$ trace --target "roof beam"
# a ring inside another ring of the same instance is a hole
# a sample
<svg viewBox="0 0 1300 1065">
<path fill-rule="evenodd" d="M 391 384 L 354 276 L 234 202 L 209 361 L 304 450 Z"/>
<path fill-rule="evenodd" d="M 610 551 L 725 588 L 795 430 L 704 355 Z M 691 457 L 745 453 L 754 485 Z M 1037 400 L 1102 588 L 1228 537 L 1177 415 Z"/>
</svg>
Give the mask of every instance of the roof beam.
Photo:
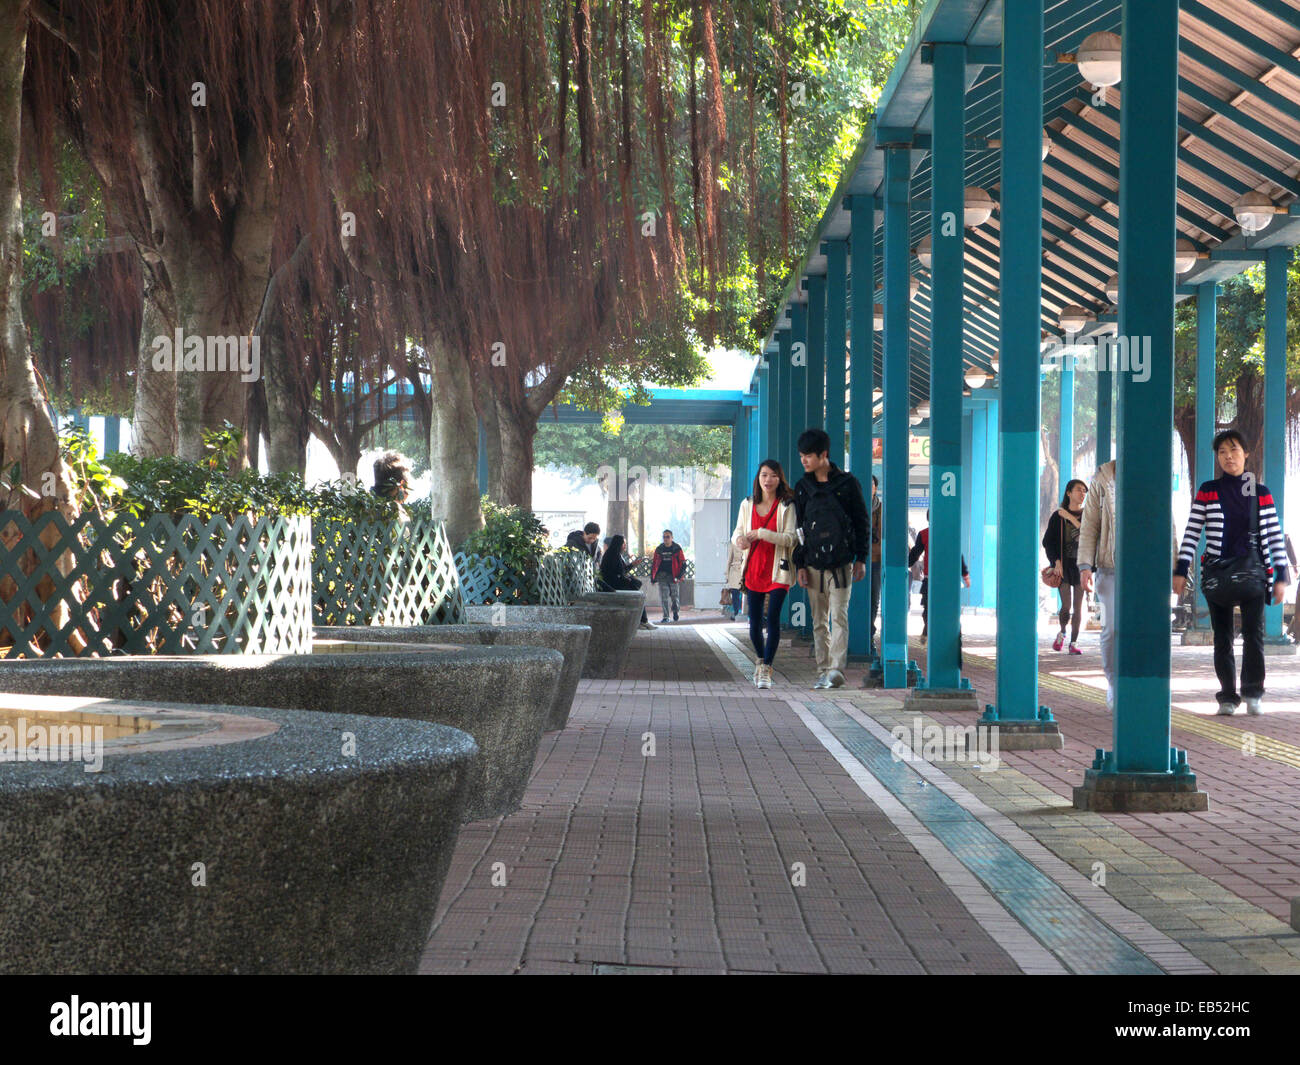
<svg viewBox="0 0 1300 1065">
<path fill-rule="evenodd" d="M 1226 80 L 1231 81 L 1248 94 L 1296 121 L 1300 121 L 1300 105 L 1289 100 L 1254 77 L 1237 69 L 1193 42 L 1184 40 L 1180 50 L 1190 58 Z"/>
<path fill-rule="evenodd" d="M 1239 43 L 1272 64 L 1274 68 L 1290 74 L 1300 80 L 1300 59 L 1278 48 L 1196 0 L 1180 0 L 1180 9 L 1212 29 Z M 1286 7 L 1284 21 L 1294 23 L 1297 13 L 1292 9 Z M 1253 0 L 1257 6 L 1266 7 L 1263 3 Z"/>
<path fill-rule="evenodd" d="M 1286 137 L 1260 120 L 1245 114 L 1238 108 L 1200 87 L 1185 77 L 1179 76 L 1179 92 L 1223 117 L 1233 124 L 1291 155 L 1300 157 L 1300 144 Z"/>
<path fill-rule="evenodd" d="M 1183 143 L 1184 147 L 1194 140 L 1199 140 L 1235 161 L 1260 177 L 1300 197 L 1300 180 L 1285 173 L 1248 152 L 1238 144 L 1224 137 L 1216 131 L 1179 112 L 1178 124 L 1190 135 Z M 1198 169 L 1201 164 L 1193 163 Z"/>
</svg>

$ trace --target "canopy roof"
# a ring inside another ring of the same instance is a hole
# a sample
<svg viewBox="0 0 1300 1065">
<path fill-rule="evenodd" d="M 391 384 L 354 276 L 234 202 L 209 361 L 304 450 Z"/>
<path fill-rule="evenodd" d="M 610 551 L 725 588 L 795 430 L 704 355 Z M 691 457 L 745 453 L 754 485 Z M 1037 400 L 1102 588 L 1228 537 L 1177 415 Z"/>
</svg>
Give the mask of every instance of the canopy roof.
<svg viewBox="0 0 1300 1065">
<path fill-rule="evenodd" d="M 1261 259 L 1266 248 L 1300 242 L 1300 0 L 1181 0 L 1177 235 L 1193 242 L 1201 258 L 1180 279 L 1180 299 L 1202 283 L 1225 279 Z M 1105 292 L 1107 279 L 1118 271 L 1119 106 L 1124 82 L 1107 90 L 1105 105 L 1097 107 L 1075 64 L 1056 60 L 1059 53 L 1072 53 L 1089 33 L 1121 30 L 1120 0 L 1045 0 L 1044 117 L 1052 148 L 1044 163 L 1042 315 L 1044 330 L 1059 334 L 1059 311 L 1070 303 L 1088 308 L 1099 320 L 1087 331 L 1105 331 L 1116 318 Z M 877 115 L 847 167 L 801 263 L 793 273 L 764 351 L 776 352 L 775 331 L 790 327 L 790 303 L 806 300 L 802 279 L 827 273 L 821 243 L 850 235 L 847 196 L 883 196 L 884 145 L 910 144 L 913 208 L 910 241 L 913 248 L 929 233 L 933 84 L 928 45 L 941 42 L 967 44 L 966 181 L 999 199 L 1000 163 L 1002 0 L 928 0 L 878 104 Z M 989 370 L 998 350 L 999 211 L 986 224 L 966 231 L 964 358 L 967 366 Z M 911 255 L 908 268 L 922 283 L 911 312 L 911 404 L 929 396 L 930 297 L 927 273 Z M 1233 203 L 1254 189 L 1287 211 L 1255 236 L 1244 235 L 1233 214 Z M 882 285 L 883 265 L 877 242 L 875 287 Z M 878 375 L 882 347 L 877 333 L 874 348 Z"/>
</svg>

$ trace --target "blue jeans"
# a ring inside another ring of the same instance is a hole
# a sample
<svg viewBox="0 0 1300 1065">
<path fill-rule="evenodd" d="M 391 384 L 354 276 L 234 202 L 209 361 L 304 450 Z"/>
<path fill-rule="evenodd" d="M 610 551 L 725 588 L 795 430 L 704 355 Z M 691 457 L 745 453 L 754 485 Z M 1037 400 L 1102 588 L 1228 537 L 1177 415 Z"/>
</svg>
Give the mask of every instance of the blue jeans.
<svg viewBox="0 0 1300 1065">
<path fill-rule="evenodd" d="M 757 656 L 764 665 L 771 665 L 780 642 L 780 613 L 789 588 L 780 587 L 766 595 L 766 611 L 764 611 L 764 594 L 745 590 L 749 621 L 749 635 Z M 766 633 L 764 633 L 764 621 L 766 621 Z"/>
</svg>

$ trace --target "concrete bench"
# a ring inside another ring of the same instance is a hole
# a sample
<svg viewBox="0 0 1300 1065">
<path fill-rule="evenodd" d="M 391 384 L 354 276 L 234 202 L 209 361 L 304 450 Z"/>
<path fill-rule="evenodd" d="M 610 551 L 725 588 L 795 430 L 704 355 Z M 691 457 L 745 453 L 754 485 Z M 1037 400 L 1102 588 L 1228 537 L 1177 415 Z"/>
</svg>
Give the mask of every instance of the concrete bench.
<svg viewBox="0 0 1300 1065">
<path fill-rule="evenodd" d="M 562 653 L 564 662 L 553 701 L 546 718 L 545 730 L 562 730 L 567 723 L 585 661 L 592 631 L 588 625 L 549 624 L 540 622 L 526 624 L 484 623 L 401 627 L 377 626 L 325 626 L 316 628 L 317 647 L 327 649 L 320 641 L 347 641 L 371 644 L 373 650 L 381 650 L 384 643 L 422 644 L 435 643 L 480 646 L 506 646 L 545 647 Z"/>
<path fill-rule="evenodd" d="M 545 624 L 582 625 L 590 628 L 591 634 L 581 676 L 590 679 L 615 679 L 622 673 L 632 640 L 636 634 L 640 618 L 640 608 L 633 612 L 625 607 L 581 601 L 564 606 L 520 606 L 486 605 L 465 607 L 468 618 L 473 623 L 504 622 L 506 626 Z"/>
<path fill-rule="evenodd" d="M 466 732 L 429 722 L 255 707 L 132 703 L 116 700 L 41 697 L 0 694 L 0 722 L 72 720 L 86 730 L 104 718 L 113 723 L 104 734 L 143 723 L 144 733 L 103 741 L 102 770 L 88 773 L 83 761 L 16 761 L 0 768 L 0 972 L 80 974 L 261 973 L 413 973 L 430 934 L 457 836 L 477 748 Z"/>
<path fill-rule="evenodd" d="M 0 660 L 0 691 L 90 696 L 183 703 L 213 703 L 309 710 L 428 721 L 463 729 L 476 740 L 481 754 L 467 787 L 465 820 L 500 816 L 518 809 L 531 772 L 563 663 L 560 653 L 544 648 L 480 648 L 447 645 L 445 649 L 283 656 L 137 656 L 103 659 Z"/>
</svg>

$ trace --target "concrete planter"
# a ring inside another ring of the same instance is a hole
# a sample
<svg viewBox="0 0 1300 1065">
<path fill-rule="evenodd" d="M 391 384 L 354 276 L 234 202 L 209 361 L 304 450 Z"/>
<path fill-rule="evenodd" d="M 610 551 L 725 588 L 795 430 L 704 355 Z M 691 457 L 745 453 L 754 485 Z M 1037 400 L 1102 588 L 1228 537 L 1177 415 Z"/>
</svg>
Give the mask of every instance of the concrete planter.
<svg viewBox="0 0 1300 1065">
<path fill-rule="evenodd" d="M 640 607 L 633 611 L 623 606 L 614 606 L 580 600 L 567 606 L 467 606 L 467 613 L 471 622 L 503 621 L 508 625 L 527 625 L 546 623 L 589 626 L 591 635 L 581 676 L 590 679 L 614 679 L 620 675 L 625 665 L 628 651 L 639 624 Z"/>
<path fill-rule="evenodd" d="M 400 627 L 371 626 L 317 627 L 317 639 L 356 641 L 378 644 L 395 642 L 406 644 L 438 643 L 477 646 L 510 646 L 545 647 L 560 652 L 565 659 L 553 702 L 546 717 L 545 730 L 563 729 L 567 723 L 593 630 L 587 625 L 552 624 L 542 623 L 514 624 L 473 624 Z M 507 608 L 503 606 L 497 611 L 503 615 Z"/>
<path fill-rule="evenodd" d="M 358 714 L 374 717 L 429 721 L 458 728 L 472 735 L 481 754 L 467 784 L 464 818 L 470 820 L 505 815 L 520 807 L 564 660 L 558 652 L 542 648 L 477 648 L 449 646 L 445 649 L 289 656 L 159 656 L 80 660 L 0 661 L 0 691 L 61 695 L 98 696 L 173 703 L 211 703 Z M 358 748 L 358 757 L 364 760 L 371 752 Z"/>
<path fill-rule="evenodd" d="M 0 776 L 0 972 L 80 974 L 263 973 L 414 973 L 432 926 L 441 889 L 457 839 L 466 786 L 477 754 L 474 741 L 460 730 L 430 723 L 291 710 L 199 705 L 184 706 L 6 696 L 2 704 L 17 714 L 58 713 L 50 704 L 82 705 L 84 713 L 201 722 L 187 740 L 146 743 L 104 757 L 102 772 L 85 772 L 82 762 L 14 762 Z M 344 734 L 354 737 L 357 754 L 345 754 Z"/>
</svg>

